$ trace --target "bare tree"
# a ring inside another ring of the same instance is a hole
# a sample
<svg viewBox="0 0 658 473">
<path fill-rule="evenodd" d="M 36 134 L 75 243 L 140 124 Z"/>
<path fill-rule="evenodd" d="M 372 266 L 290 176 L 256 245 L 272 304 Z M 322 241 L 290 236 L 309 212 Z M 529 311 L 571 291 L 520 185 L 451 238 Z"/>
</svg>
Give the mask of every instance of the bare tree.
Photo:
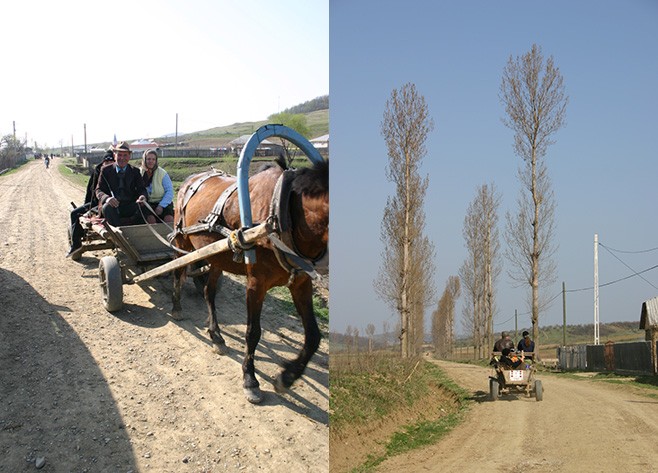
<svg viewBox="0 0 658 473">
<path fill-rule="evenodd" d="M 366 332 L 368 336 L 369 345 L 368 348 L 369 354 L 372 354 L 374 346 L 374 338 L 375 328 L 374 324 L 370 323 L 371 324 L 368 324 L 366 328 Z"/>
<path fill-rule="evenodd" d="M 440 357 L 447 357 L 453 354 L 454 350 L 454 311 L 457 300 L 460 294 L 460 280 L 458 276 L 450 276 L 447 282 L 443 293 L 438 303 L 437 309 L 433 312 L 432 321 L 432 335 L 435 348 Z"/>
<path fill-rule="evenodd" d="M 423 177 L 419 174 L 423 158 L 427 153 L 425 144 L 428 134 L 434 127 L 424 97 L 419 95 L 414 84 L 408 82 L 400 90 L 394 89 L 387 103 L 381 125 L 381 132 L 386 142 L 388 153 L 387 179 L 396 185 L 395 195 L 388 198 L 382 222 L 380 238 L 385 247 L 382 253 L 382 264 L 373 285 L 379 297 L 401 315 L 401 357 L 408 357 L 420 352 L 423 336 L 423 316 L 425 307 L 434 302 L 435 290 L 433 283 L 435 250 L 433 243 L 423 234 L 425 223 L 424 200 L 429 181 L 427 176 Z"/>
<path fill-rule="evenodd" d="M 553 258 L 556 248 L 554 244 L 554 215 L 555 205 L 550 180 L 544 160 L 548 146 L 554 143 L 552 137 L 565 123 L 568 100 L 563 83 L 563 78 L 551 55 L 545 62 L 540 47 L 534 44 L 528 53 L 515 59 L 511 56 L 504 70 L 499 96 L 507 115 L 502 122 L 514 132 L 514 152 L 524 160 L 519 169 L 519 175 L 522 185 L 521 196 L 516 200 L 520 209 L 514 214 L 507 213 L 505 238 L 508 245 L 506 255 L 512 264 L 509 276 L 521 285 L 528 285 L 531 293 L 531 318 L 533 326 L 533 339 L 538 343 L 538 323 L 542 305 L 539 294 L 539 288 L 552 283 L 556 276 L 556 267 Z"/>
<path fill-rule="evenodd" d="M 493 344 L 493 318 L 496 312 L 495 303 L 496 282 L 501 271 L 499 230 L 498 229 L 498 213 L 501 197 L 494 183 L 478 186 L 475 199 L 469 204 L 464 222 L 463 234 L 468 254 L 459 272 L 465 291 L 467 301 L 463 310 L 466 329 L 473 332 L 474 350 L 476 356 L 484 356 L 487 350 L 483 347 Z"/>
<path fill-rule="evenodd" d="M 384 342 L 385 350 L 388 346 L 388 342 L 389 334 L 390 327 L 388 321 L 384 321 L 383 324 L 383 330 Z"/>
<path fill-rule="evenodd" d="M 353 340 L 353 329 L 351 325 L 348 325 L 345 331 L 345 342 L 347 346 L 347 349 L 348 357 L 350 353 Z"/>
</svg>

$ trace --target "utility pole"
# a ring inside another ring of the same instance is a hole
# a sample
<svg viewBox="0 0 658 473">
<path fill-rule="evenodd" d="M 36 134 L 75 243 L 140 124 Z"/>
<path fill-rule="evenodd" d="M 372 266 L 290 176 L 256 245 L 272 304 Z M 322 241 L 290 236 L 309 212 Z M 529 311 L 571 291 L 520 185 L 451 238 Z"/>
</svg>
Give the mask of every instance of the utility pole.
<svg viewBox="0 0 658 473">
<path fill-rule="evenodd" d="M 563 292 L 562 290 L 563 296 L 563 346 L 566 346 L 566 296 L 565 283 L 563 280 Z"/>
<path fill-rule="evenodd" d="M 515 309 L 515 340 L 518 339 L 518 311 L 519 310 Z"/>
<path fill-rule="evenodd" d="M 84 149 L 86 154 L 88 152 L 87 147 L 87 139 L 86 128 L 86 124 L 84 124 Z"/>
<path fill-rule="evenodd" d="M 175 149 L 177 152 L 178 148 L 178 113 L 176 113 L 176 117 L 175 136 Z"/>
<path fill-rule="evenodd" d="M 598 270 L 598 234 L 595 234 L 594 239 L 594 344 L 599 346 L 599 293 Z"/>
<path fill-rule="evenodd" d="M 16 138 L 16 128 L 15 121 L 13 121 L 13 132 L 14 142 Z"/>
</svg>

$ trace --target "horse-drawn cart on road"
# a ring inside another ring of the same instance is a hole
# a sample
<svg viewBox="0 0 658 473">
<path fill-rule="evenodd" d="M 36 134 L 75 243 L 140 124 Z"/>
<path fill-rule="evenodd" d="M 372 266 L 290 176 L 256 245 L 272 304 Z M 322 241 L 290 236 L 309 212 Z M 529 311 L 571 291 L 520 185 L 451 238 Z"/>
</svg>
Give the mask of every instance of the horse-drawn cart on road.
<svg viewBox="0 0 658 473">
<path fill-rule="evenodd" d="M 164 223 L 136 225 L 128 225 L 117 227 L 110 225 L 103 219 L 82 216 L 79 220 L 85 232 L 82 246 L 71 255 L 72 260 L 79 260 L 85 252 L 109 249 L 113 250 L 114 254 L 101 257 L 99 264 L 99 278 L 105 310 L 112 312 L 121 309 L 123 302 L 123 283 L 131 284 L 139 274 L 172 261 L 176 251 L 166 242 L 166 237 L 171 231 L 171 227 Z M 192 278 L 199 292 L 203 295 L 204 276 L 208 269 L 206 265 L 196 262 L 188 272 L 188 276 Z"/>
<path fill-rule="evenodd" d="M 490 400 L 495 401 L 504 393 L 509 393 L 513 391 L 520 392 L 525 392 L 526 396 L 530 397 L 534 394 L 537 401 L 543 401 L 543 389 L 541 380 L 535 379 L 536 369 L 533 363 L 524 361 L 517 367 L 512 367 L 504 363 L 499 362 L 497 357 L 500 357 L 501 353 L 494 351 L 494 358 L 492 361 L 492 372 L 489 381 Z"/>
</svg>

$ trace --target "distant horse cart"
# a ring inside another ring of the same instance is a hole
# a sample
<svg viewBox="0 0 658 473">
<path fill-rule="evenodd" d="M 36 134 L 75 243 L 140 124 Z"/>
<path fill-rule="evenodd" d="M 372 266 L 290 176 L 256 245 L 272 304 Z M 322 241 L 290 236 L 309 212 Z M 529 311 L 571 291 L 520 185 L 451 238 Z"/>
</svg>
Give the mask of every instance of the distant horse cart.
<svg viewBox="0 0 658 473">
<path fill-rule="evenodd" d="M 523 362 L 518 367 L 513 368 L 503 363 L 498 362 L 497 359 L 501 354 L 500 352 L 494 352 L 494 361 L 492 361 L 492 370 L 489 382 L 490 399 L 495 402 L 503 393 L 520 392 L 525 393 L 528 398 L 534 394 L 537 401 L 543 401 L 543 388 L 541 380 L 535 379 L 536 369 L 533 363 L 527 363 Z M 535 353 L 529 353 L 526 355 L 532 355 Z"/>
<path fill-rule="evenodd" d="M 237 178 L 215 170 L 188 177 L 178 192 L 174 230 L 171 235 L 164 224 L 114 228 L 105 223 L 86 223 L 92 237 L 84 244 L 80 254 L 91 249 L 117 248 L 128 257 L 131 265 L 156 266 L 143 273 L 131 277 L 124 268 L 129 267 L 115 256 L 106 256 L 100 261 L 99 274 L 105 308 L 110 311 L 120 309 L 122 299 L 122 285 L 138 283 L 174 271 L 174 284 L 172 317 L 181 318 L 180 290 L 184 276 L 192 277 L 203 291 L 209 311 L 208 330 L 216 352 L 226 354 L 227 348 L 219 329 L 216 316 L 215 295 L 223 271 L 246 275 L 247 309 L 247 349 L 243 364 L 243 389 L 248 401 L 256 404 L 263 399 L 254 369 L 255 350 L 261 336 L 260 315 L 266 292 L 274 286 L 288 286 L 305 331 L 304 344 L 297 357 L 286 365 L 274 382 L 276 392 L 285 392 L 302 373 L 318 347 L 321 337 L 312 305 L 312 279 L 320 278 L 318 271 L 328 266 L 328 231 L 329 211 L 328 164 L 308 141 L 296 132 L 282 125 L 265 125 L 255 132 L 243 148 L 238 164 Z M 260 142 L 271 136 L 282 137 L 299 147 L 311 161 L 312 166 L 298 170 L 287 169 L 283 159 L 248 178 L 252 155 Z M 146 232 L 159 234 L 152 238 Z"/>
</svg>

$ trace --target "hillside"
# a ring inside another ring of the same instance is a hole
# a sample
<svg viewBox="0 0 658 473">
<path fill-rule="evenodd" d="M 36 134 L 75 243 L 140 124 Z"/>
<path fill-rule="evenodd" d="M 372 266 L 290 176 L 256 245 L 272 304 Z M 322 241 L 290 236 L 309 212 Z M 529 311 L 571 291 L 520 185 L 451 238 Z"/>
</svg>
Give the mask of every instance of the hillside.
<svg viewBox="0 0 658 473">
<path fill-rule="evenodd" d="M 215 148 L 228 147 L 229 142 L 242 135 L 251 134 L 261 127 L 269 122 L 266 120 L 252 122 L 236 123 L 227 126 L 215 127 L 210 129 L 183 134 L 178 136 L 178 141 L 183 143 L 189 148 Z M 310 139 L 318 137 L 329 133 L 329 110 L 325 109 L 303 114 L 306 118 L 308 126 L 311 132 Z M 175 136 L 168 135 L 167 137 L 159 137 L 155 139 L 162 144 L 173 144 L 175 141 Z M 99 147 L 106 148 L 110 146 L 110 142 L 93 144 Z M 136 137 L 127 141 L 130 142 L 143 137 Z"/>
</svg>

